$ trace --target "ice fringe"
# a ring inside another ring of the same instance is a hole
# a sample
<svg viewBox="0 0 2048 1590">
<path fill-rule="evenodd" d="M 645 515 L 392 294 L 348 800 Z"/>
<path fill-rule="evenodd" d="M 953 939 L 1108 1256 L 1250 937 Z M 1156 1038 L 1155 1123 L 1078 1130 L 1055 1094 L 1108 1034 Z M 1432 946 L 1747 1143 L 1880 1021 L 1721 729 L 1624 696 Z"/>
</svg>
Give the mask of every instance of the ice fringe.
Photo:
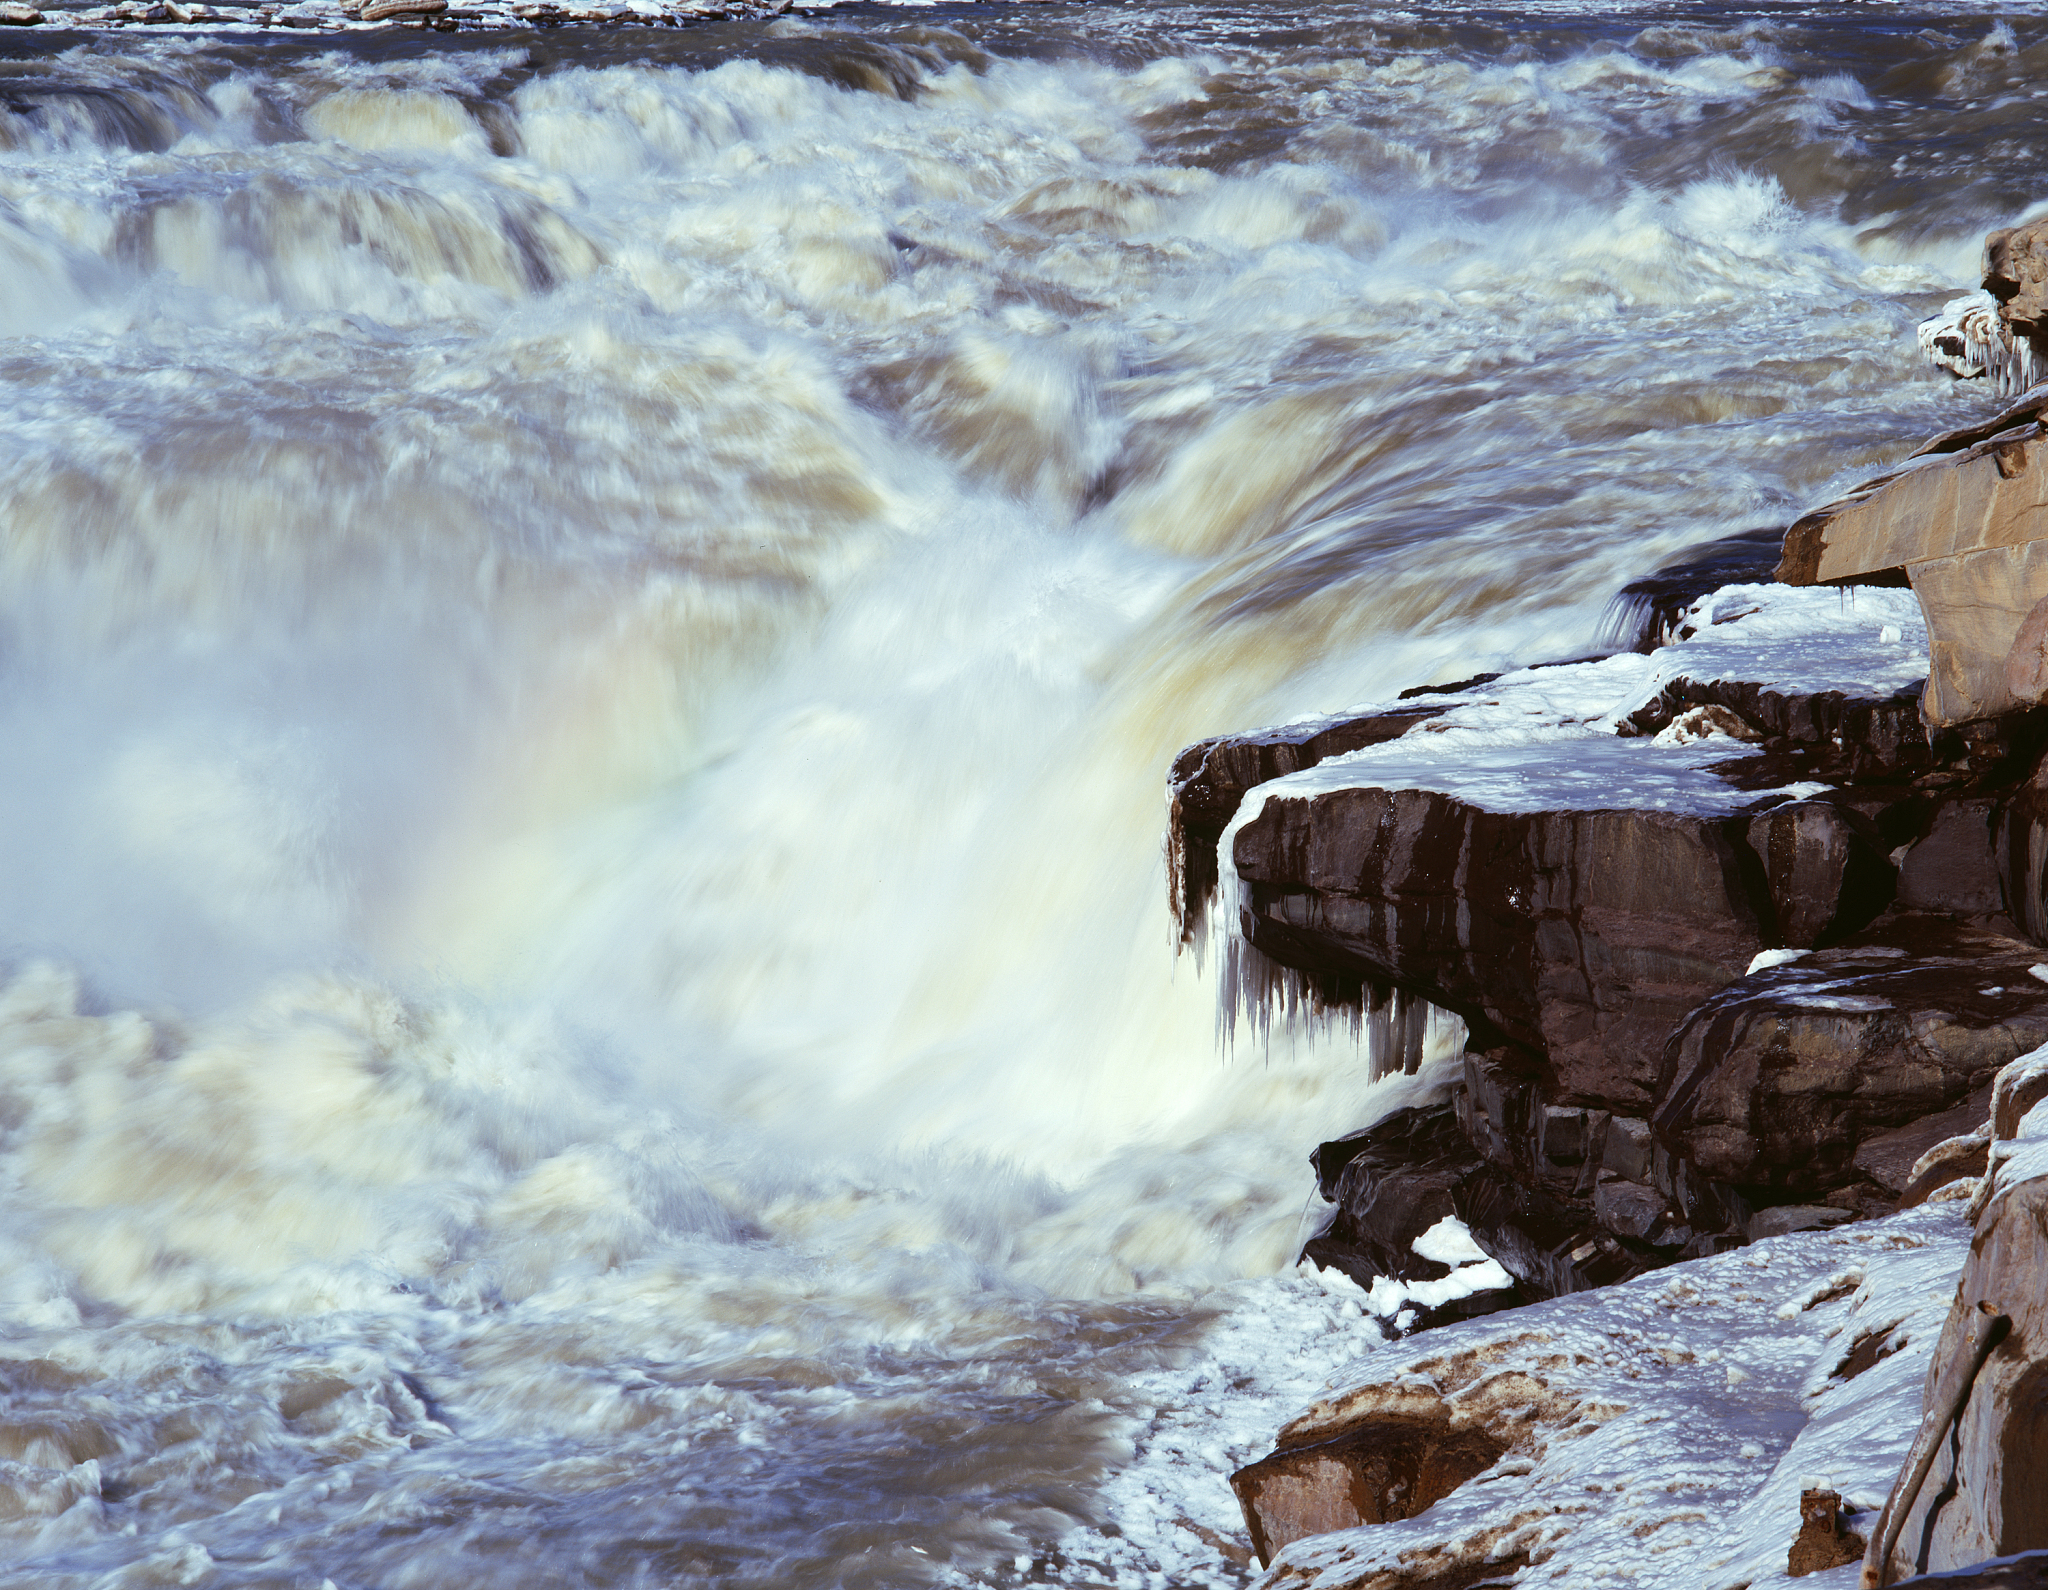
<svg viewBox="0 0 2048 1590">
<path fill-rule="evenodd" d="M 1239 1021 L 1263 1043 L 1269 1041 L 1276 1017 L 1280 1026 L 1305 1031 L 1312 1043 L 1318 1034 L 1340 1027 L 1365 1050 L 1371 1081 L 1398 1073 L 1413 1075 L 1419 1071 L 1433 1021 L 1443 1014 L 1419 996 L 1363 975 L 1308 973 L 1274 961 L 1237 933 L 1227 938 L 1219 967 L 1217 1018 L 1219 1038 L 1234 1045 Z"/>
<path fill-rule="evenodd" d="M 1924 356 L 1931 363 L 1965 379 L 1988 373 L 1998 394 L 2011 397 L 2027 390 L 2048 373 L 2030 338 L 2015 337 L 1999 315 L 1998 301 L 1987 291 L 1981 290 L 1952 299 L 1939 313 L 1920 323 L 1916 337 Z"/>
</svg>

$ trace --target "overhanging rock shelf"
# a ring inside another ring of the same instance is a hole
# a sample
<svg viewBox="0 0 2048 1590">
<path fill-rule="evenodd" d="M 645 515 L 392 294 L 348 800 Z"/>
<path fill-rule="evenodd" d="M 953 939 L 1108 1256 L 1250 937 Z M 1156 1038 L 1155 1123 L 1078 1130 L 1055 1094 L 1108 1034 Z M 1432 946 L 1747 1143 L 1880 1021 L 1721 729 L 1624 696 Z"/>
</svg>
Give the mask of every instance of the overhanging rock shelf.
<svg viewBox="0 0 2048 1590">
<path fill-rule="evenodd" d="M 1662 1534 L 1654 1551 L 1699 1547 L 1673 1580 L 1733 1587 L 1862 1561 L 1866 1587 L 1974 1565 L 1967 1584 L 2048 1584 L 2048 1329 L 2041 1306 L 2048 1157 L 2048 383 L 1790 527 L 1770 584 L 1723 584 L 1756 537 L 1717 550 L 1718 575 L 1663 575 L 1637 652 L 1410 692 L 1397 704 L 1190 746 L 1171 770 L 1170 891 L 1184 942 L 1201 943 L 1221 915 L 1225 1015 L 1267 1020 L 1274 1008 L 1371 1012 L 1374 1067 L 1416 1069 L 1430 1004 L 1462 1016 L 1469 1038 L 1448 1097 L 1321 1145 L 1311 1158 L 1335 1216 L 1304 1256 L 1421 1309 L 1398 1323 L 1448 1326 L 1421 1357 L 1374 1352 L 1278 1433 L 1275 1452 L 1232 1476 L 1267 1582 L 1349 1590 L 1445 1590 L 1540 1573 L 1601 1583 L 1667 1521 L 1632 1509 L 1603 1525 L 1596 1444 L 1614 1430 L 1630 1473 L 1680 1464 L 1702 1536 Z M 1920 332 L 1935 362 L 2015 391 L 2048 366 L 2048 220 L 1988 240 L 1984 293 L 1953 302 Z M 1736 1337 L 1844 1308 L 1797 1390 L 1802 1429 L 1760 1490 L 1715 1476 L 1765 1451 L 1714 1422 L 1749 1417 L 1758 1396 L 1688 1395 L 1678 1421 L 1658 1401 L 1691 1366 L 1744 1355 Z M 1740 1276 L 1815 1263 L 1814 1281 L 1762 1313 Z M 1963 1232 L 1971 1237 L 1938 1343 L 1926 1341 Z M 1621 1375 L 1609 1396 L 1578 1399 L 1571 1385 L 1601 1365 Z M 1787 1549 L 1758 1519 L 1793 1517 L 1799 1532 Z M 1818 1463 L 1858 1491 L 1805 1488 Z M 1715 1344 L 1699 1352 L 1671 1332 L 1681 1319 Z M 1596 1327 L 1583 1350 L 1568 1350 L 1574 1320 Z M 1451 1320 L 1531 1302 L 1504 1320 Z M 1896 1473 L 1880 1510 L 1869 1482 Z"/>
<path fill-rule="evenodd" d="M 1924 1152 L 1982 1119 L 1981 1095 L 2000 1066 L 2048 1040 L 2041 867 L 2047 715 L 2032 704 L 1930 730 L 1920 720 L 1927 634 L 1910 591 L 1737 585 L 1709 593 L 1683 614 L 1673 641 L 1652 651 L 1520 672 L 1373 711 L 1201 743 L 1180 754 L 1171 775 L 1174 908 L 1190 940 L 1220 910 L 1231 999 L 1456 1012 L 1470 1029 L 1461 1085 L 1437 1112 L 1411 1112 L 1316 1151 L 1336 1219 L 1307 1255 L 1358 1277 L 1432 1278 L 1445 1271 L 1411 1252 L 1418 1211 L 1457 1215 L 1518 1283 L 1513 1296 L 1459 1300 L 1446 1315 L 1608 1283 L 1672 1260 L 1897 1207 Z M 1418 1022 L 1389 1022 L 1398 1055 L 1412 1067 Z"/>
</svg>

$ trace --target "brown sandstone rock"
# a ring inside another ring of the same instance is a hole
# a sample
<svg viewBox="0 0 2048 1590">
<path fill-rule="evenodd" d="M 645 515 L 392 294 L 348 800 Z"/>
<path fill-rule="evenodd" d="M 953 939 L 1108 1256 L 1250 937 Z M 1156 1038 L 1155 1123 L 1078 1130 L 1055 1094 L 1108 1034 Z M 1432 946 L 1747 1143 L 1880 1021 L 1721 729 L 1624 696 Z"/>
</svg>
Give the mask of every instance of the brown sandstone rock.
<svg viewBox="0 0 2048 1590">
<path fill-rule="evenodd" d="M 1495 1463 L 1507 1449 L 1480 1427 L 1453 1428 L 1447 1415 L 1437 1418 L 1383 1418 L 1362 1425 L 1341 1436 L 1308 1445 L 1282 1449 L 1232 1474 L 1231 1480 L 1261 1565 L 1266 1567 L 1280 1547 L 1315 1534 L 1412 1517 Z"/>
<path fill-rule="evenodd" d="M 1898 1513 L 1889 1560 L 1881 1560 L 1882 1535 L 1866 1560 L 1865 1583 L 1876 1582 L 1880 1567 L 1894 1580 L 2048 1547 L 2048 1177 L 2038 1176 L 2001 1187 L 1985 1207 L 1931 1368 L 1919 1442 L 1932 1450 L 1934 1460 L 1914 1487 L 1911 1458 L 1886 1514 Z M 1993 1332 L 1974 1377 L 1968 1373 L 1972 1345 L 1987 1319 L 2011 1321 L 2004 1333 Z"/>
<path fill-rule="evenodd" d="M 2000 317 L 2016 336 L 2032 336 L 2048 329 L 2048 252 L 2048 224 L 2038 221 L 2019 227 L 1994 231 L 1987 236 L 1982 259 L 1983 285 L 2000 303 Z"/>
<path fill-rule="evenodd" d="M 1866 1544 L 1862 1537 L 1844 1532 L 1841 1525 L 1841 1496 L 1835 1491 L 1809 1488 L 1801 1493 L 1801 1525 L 1788 1554 L 1788 1576 L 1800 1577 L 1854 1562 L 1863 1556 Z"/>
<path fill-rule="evenodd" d="M 1882 1514 L 1864 1563 L 1863 1584 L 1872 1587 L 2018 1553 L 2048 1552 L 2048 1152 L 2048 1138 L 2030 1115 L 2048 1095 L 2048 1054 L 2036 1050 L 2003 1067 L 1991 1088 L 1989 1163 L 1969 1210 L 1977 1231 L 1924 1386 L 1922 1423 Z"/>
</svg>

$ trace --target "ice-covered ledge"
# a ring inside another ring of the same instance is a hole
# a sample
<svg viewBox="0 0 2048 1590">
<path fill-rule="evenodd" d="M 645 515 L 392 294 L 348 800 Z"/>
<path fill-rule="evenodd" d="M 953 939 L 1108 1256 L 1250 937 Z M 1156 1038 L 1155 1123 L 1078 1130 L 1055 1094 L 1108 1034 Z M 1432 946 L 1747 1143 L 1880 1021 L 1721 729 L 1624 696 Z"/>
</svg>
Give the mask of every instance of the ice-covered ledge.
<svg viewBox="0 0 2048 1590">
<path fill-rule="evenodd" d="M 1188 939 L 1202 938 L 1213 901 L 1228 1013 L 1375 1010 L 1381 1069 L 1407 1062 L 1426 1005 L 1455 1011 L 1470 1031 L 1450 1162 L 1401 1170 L 1399 1153 L 1362 1154 L 1328 1191 L 1357 1218 L 1314 1252 L 1320 1263 L 1377 1250 L 1369 1227 L 1410 1171 L 1449 1188 L 1449 1208 L 1534 1296 L 1575 1290 L 1776 1231 L 1880 1212 L 1897 1202 L 1922 1123 L 1964 1106 L 2002 1063 L 2048 1038 L 2048 982 L 2037 977 L 2042 835 L 2031 779 L 2048 734 L 2039 712 L 2025 711 L 1930 734 L 1919 719 L 1927 635 L 1910 590 L 1731 585 L 1695 600 L 1656 649 L 1518 672 L 1391 704 L 1193 746 L 1176 761 L 1173 782 L 1174 899 Z M 1402 1129 L 1434 1144 L 1444 1133 L 1420 1122 Z"/>
</svg>

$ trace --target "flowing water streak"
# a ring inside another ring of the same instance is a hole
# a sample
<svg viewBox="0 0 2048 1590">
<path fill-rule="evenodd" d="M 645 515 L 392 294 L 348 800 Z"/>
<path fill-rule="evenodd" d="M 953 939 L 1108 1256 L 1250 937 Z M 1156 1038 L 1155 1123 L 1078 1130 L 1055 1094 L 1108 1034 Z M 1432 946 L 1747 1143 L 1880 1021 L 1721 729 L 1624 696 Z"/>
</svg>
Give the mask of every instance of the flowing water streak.
<svg viewBox="0 0 2048 1590">
<path fill-rule="evenodd" d="M 1683 546 L 1790 514 L 1975 403 L 1914 363 L 1910 328 L 1970 273 L 1979 231 L 2024 211 L 2043 45 L 2035 23 L 1667 11 L 1612 18 L 1294 8 L 995 8 L 693 31 L 361 42 L 9 38 L 0 67 L 0 818 L 10 836 L 0 903 L 16 970 L 0 1004 L 0 1583 L 19 1585 L 891 1584 L 1167 1569 L 1189 1582 L 1243 1577 L 1213 1546 L 1236 1437 L 1189 1435 L 1183 1485 L 1141 1532 L 1090 1533 L 1174 1387 L 1229 1382 L 1215 1354 L 1258 1313 L 1341 1321 L 1270 1280 L 1301 1238 L 1307 1148 L 1442 1085 L 1440 1066 L 1377 1082 L 1359 1048 L 1287 1035 L 1218 1061 L 1212 982 L 1171 961 L 1158 856 L 1162 769 L 1194 737 L 1587 646 L 1619 585 Z"/>
</svg>

